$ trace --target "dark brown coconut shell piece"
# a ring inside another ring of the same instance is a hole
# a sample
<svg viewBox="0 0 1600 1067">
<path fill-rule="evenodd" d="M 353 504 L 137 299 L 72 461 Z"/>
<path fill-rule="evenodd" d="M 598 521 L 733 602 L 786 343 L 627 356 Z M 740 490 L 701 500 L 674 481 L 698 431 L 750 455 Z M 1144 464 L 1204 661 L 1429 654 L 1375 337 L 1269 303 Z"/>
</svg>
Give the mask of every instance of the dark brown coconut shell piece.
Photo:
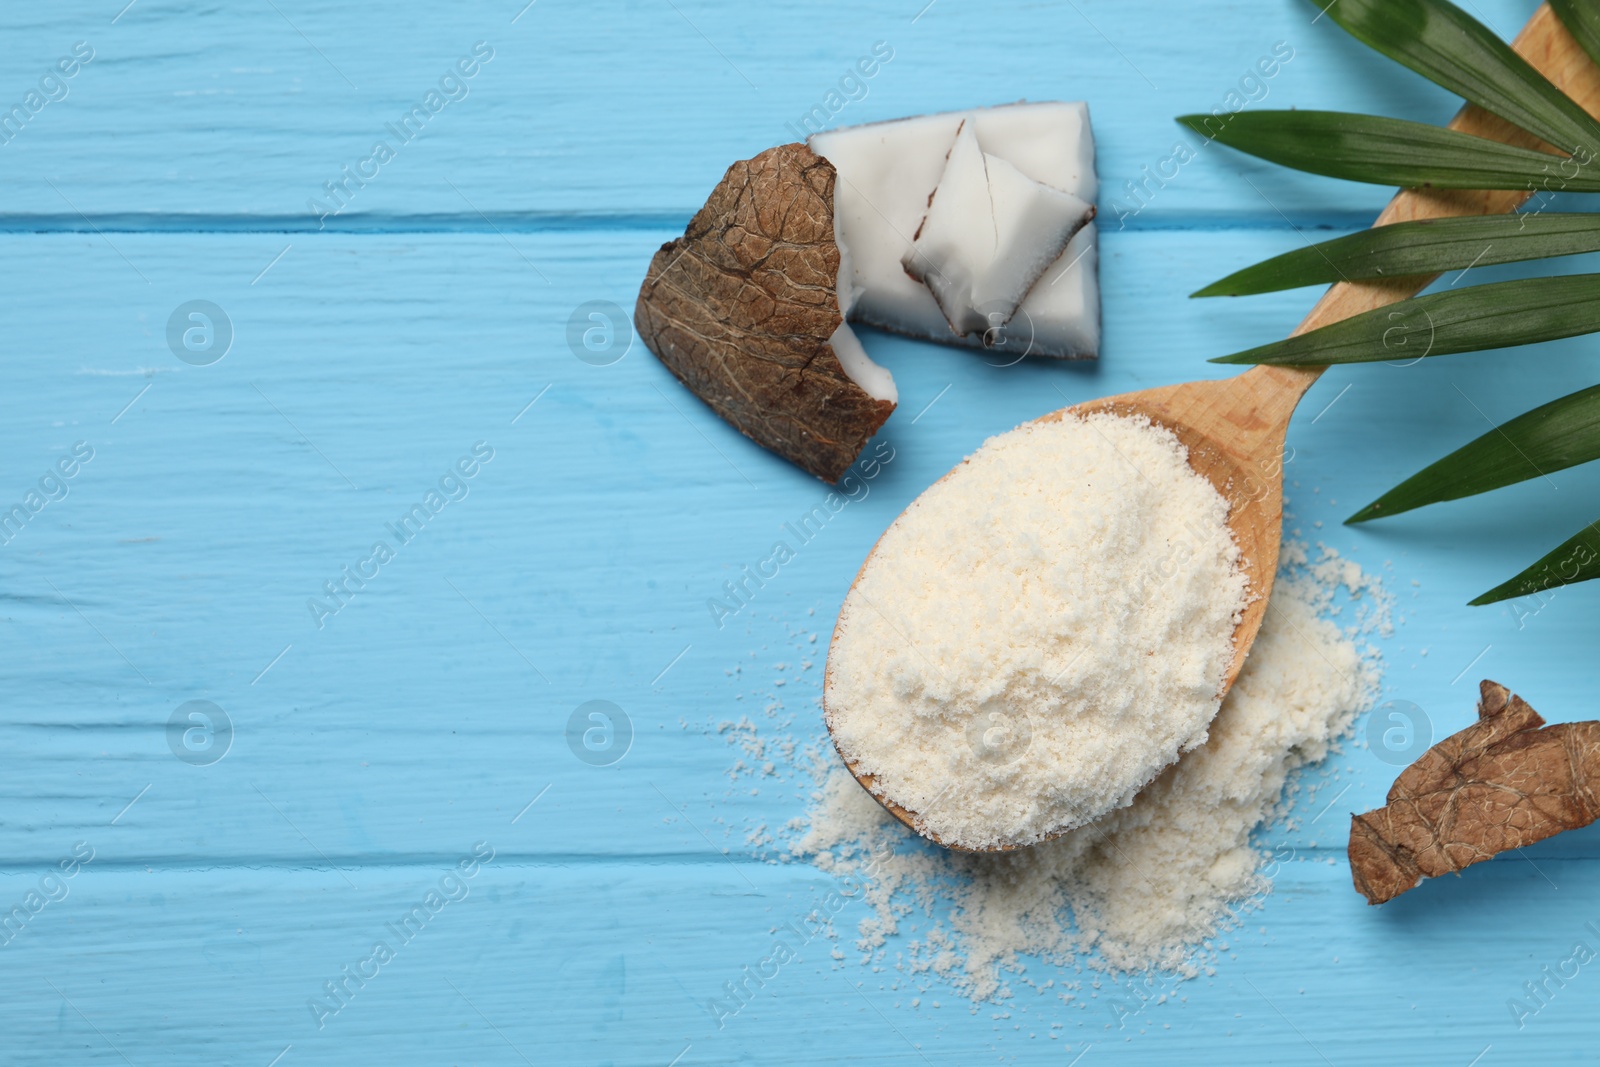
<svg viewBox="0 0 1600 1067">
<path fill-rule="evenodd" d="M 1422 878 L 1439 876 L 1595 821 L 1600 812 L 1600 722 L 1586 721 L 1545 726 L 1541 716 L 1503 685 L 1483 680 L 1477 722 L 1436 744 L 1397 777 L 1385 807 L 1352 817 L 1349 857 L 1355 886 L 1373 905 L 1385 902 L 1418 885 Z"/>
<path fill-rule="evenodd" d="M 870 396 L 846 375 L 829 341 L 842 320 L 836 292 L 840 258 L 833 227 L 834 166 L 801 144 L 788 144 L 732 165 L 681 237 L 662 246 L 652 260 L 635 309 L 635 324 L 644 343 L 679 380 L 743 434 L 829 483 L 837 483 L 896 405 Z"/>
</svg>

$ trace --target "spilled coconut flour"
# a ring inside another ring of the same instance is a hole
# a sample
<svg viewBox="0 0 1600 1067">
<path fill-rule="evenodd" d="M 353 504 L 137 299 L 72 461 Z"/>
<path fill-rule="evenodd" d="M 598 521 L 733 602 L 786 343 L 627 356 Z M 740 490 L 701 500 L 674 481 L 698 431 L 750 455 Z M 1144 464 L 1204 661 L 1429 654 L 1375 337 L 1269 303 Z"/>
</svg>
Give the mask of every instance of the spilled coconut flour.
<svg viewBox="0 0 1600 1067">
<path fill-rule="evenodd" d="M 1032 844 L 1122 807 L 1183 753 L 1205 741 L 1234 652 L 1234 632 L 1248 592 L 1222 495 L 1189 465 L 1187 451 L 1171 431 L 1143 419 L 1103 413 L 1026 424 L 994 437 L 915 500 L 881 537 L 844 602 L 828 659 L 824 704 L 832 735 L 852 768 L 874 778 L 874 791 L 916 814 L 918 828 L 944 844 L 973 849 Z"/>
<path fill-rule="evenodd" d="M 813 780 L 808 813 L 776 833 L 763 824 L 747 828 L 746 841 L 775 862 L 807 862 L 837 878 L 854 904 L 832 922 L 854 922 L 859 965 L 899 972 L 894 988 L 936 995 L 941 985 L 976 1003 L 1007 1001 L 1015 981 L 1087 1008 L 1102 980 L 1082 978 L 1084 970 L 1122 974 L 1161 971 L 1171 982 L 1208 973 L 1225 945 L 1217 939 L 1260 905 L 1272 888 L 1268 853 L 1250 842 L 1252 833 L 1289 814 L 1289 801 L 1320 787 L 1297 785 L 1292 772 L 1326 758 L 1379 693 L 1381 656 L 1369 639 L 1392 634 L 1392 598 L 1377 579 L 1330 548 L 1285 541 L 1274 596 L 1246 665 L 1212 724 L 1208 741 L 1184 756 L 1126 806 L 1055 841 L 1010 853 L 965 854 L 936 849 L 895 821 L 849 776 L 821 735 L 794 737 L 806 720 L 784 698 L 814 680 L 815 634 L 791 633 L 800 662 L 773 664 L 783 674 L 763 692 L 765 732 L 748 716 L 717 728 L 743 755 L 728 772 L 735 783 L 782 781 L 782 767 L 800 765 Z M 831 951 L 837 967 L 849 966 L 841 945 Z"/>
</svg>

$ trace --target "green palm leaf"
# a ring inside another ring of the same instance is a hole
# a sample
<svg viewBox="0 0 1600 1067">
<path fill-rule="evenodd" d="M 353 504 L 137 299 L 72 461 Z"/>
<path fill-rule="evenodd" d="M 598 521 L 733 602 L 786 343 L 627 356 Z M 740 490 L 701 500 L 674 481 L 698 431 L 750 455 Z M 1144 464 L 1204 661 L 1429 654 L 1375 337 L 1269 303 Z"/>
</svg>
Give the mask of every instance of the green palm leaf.
<svg viewBox="0 0 1600 1067">
<path fill-rule="evenodd" d="M 1365 44 L 1571 156 L 1553 155 L 1433 126 L 1384 117 L 1321 111 L 1282 111 L 1182 116 L 1177 120 L 1208 139 L 1283 166 L 1339 179 L 1416 188 L 1600 192 L 1600 123 L 1476 20 L 1446 0 L 1317 0 L 1321 11 Z M 1212 360 L 1232 364 L 1318 365 L 1401 360 L 1528 344 L 1600 331 L 1600 273 L 1490 284 L 1414 297 L 1291 338 Z M 1600 251 L 1600 216 L 1532 215 L 1401 223 L 1295 250 L 1241 270 L 1196 292 L 1195 296 L 1242 295 L 1345 280 L 1420 277 L 1476 266 Z M 1424 469 L 1351 517 L 1354 523 L 1487 491 L 1600 458 L 1600 385 L 1553 401 L 1506 422 Z M 1600 577 L 1600 523 L 1598 519 L 1516 576 L 1470 602 L 1479 606 Z M 1553 11 L 1593 61 L 1600 64 L 1600 0 L 1550 0 Z"/>
<path fill-rule="evenodd" d="M 1386 185 L 1480 189 L 1528 189 L 1534 185 L 1579 192 L 1600 191 L 1600 174 L 1585 174 L 1578 161 L 1421 123 L 1383 117 L 1338 112 L 1293 110 L 1250 112 L 1221 116 L 1195 114 L 1178 117 L 1177 121 L 1219 143 L 1284 166 L 1336 178 Z"/>
<path fill-rule="evenodd" d="M 1306 333 L 1211 360 L 1216 363 L 1317 366 L 1331 364 L 1404 360 L 1536 343 L 1600 330 L 1600 274 L 1582 274 L 1494 283 L 1421 296 L 1359 314 Z"/>
<path fill-rule="evenodd" d="M 1394 223 L 1291 251 L 1236 272 L 1192 294 L 1196 297 L 1248 295 L 1340 281 L 1436 274 L 1448 270 L 1600 251 L 1600 213 L 1537 214 L 1539 215 L 1477 216 Z"/>
<path fill-rule="evenodd" d="M 1426 505 L 1481 493 L 1600 458 L 1600 385 L 1574 393 L 1534 409 L 1499 426 L 1412 476 L 1346 520 L 1352 524 L 1399 513 Z"/>
<path fill-rule="evenodd" d="M 1600 143 L 1600 124 L 1518 55 L 1488 28 L 1446 0 L 1341 0 L 1326 7 L 1327 16 L 1366 45 L 1570 154 L 1582 148 L 1585 160 L 1592 160 Z"/>
<path fill-rule="evenodd" d="M 1592 0 L 1549 0 L 1550 6 L 1563 24 L 1595 63 L 1600 63 L 1600 6 Z"/>
<path fill-rule="evenodd" d="M 1559 586 L 1581 582 L 1600 577 L 1600 531 L 1594 522 L 1516 576 L 1469 602 L 1472 607 L 1539 593 Z"/>
</svg>

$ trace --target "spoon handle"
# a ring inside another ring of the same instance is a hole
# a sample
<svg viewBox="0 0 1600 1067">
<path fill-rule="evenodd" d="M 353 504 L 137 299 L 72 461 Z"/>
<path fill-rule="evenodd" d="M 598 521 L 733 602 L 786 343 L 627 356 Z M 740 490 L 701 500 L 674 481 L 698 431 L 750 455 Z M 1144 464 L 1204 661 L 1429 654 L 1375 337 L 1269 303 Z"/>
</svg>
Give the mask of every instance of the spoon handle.
<svg viewBox="0 0 1600 1067">
<path fill-rule="evenodd" d="M 1547 3 L 1539 6 L 1512 43 L 1513 50 L 1590 113 L 1600 117 L 1600 71 L 1557 18 Z M 1534 190 L 1448 190 L 1410 188 L 1399 190 L 1372 225 L 1448 217 L 1497 214 L 1513 211 L 1533 195 Z M 1342 281 L 1331 286 L 1293 333 L 1297 335 L 1414 296 L 1438 275 L 1367 281 Z M 1448 124 L 1448 128 L 1522 147 L 1552 151 L 1551 147 L 1525 131 L 1472 104 L 1466 104 Z M 1296 400 L 1315 382 L 1325 368 L 1293 368 L 1262 365 L 1247 372 Z"/>
</svg>

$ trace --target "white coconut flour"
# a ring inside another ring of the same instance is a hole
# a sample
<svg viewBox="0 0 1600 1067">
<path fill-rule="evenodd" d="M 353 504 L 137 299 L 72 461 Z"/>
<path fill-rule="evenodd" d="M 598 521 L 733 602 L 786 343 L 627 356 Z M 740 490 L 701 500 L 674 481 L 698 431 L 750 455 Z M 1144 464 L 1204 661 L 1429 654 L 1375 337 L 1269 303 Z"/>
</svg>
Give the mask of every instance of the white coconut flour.
<svg viewBox="0 0 1600 1067">
<path fill-rule="evenodd" d="M 1019 427 L 989 440 L 963 464 L 920 496 L 885 533 L 842 608 L 828 663 L 824 697 L 829 726 L 841 752 L 889 798 L 918 815 L 921 829 L 945 843 L 971 848 L 1030 844 L 1124 806 L 1182 753 L 1205 742 L 1233 650 L 1233 632 L 1248 593 L 1227 521 L 1227 502 L 1187 461 L 1187 452 L 1171 432 L 1142 419 L 1099 414 Z"/>
<path fill-rule="evenodd" d="M 770 619 L 788 632 L 784 653 L 751 650 L 727 668 L 736 701 L 750 707 L 746 716 L 704 724 L 733 749 L 726 803 L 759 809 L 727 827 L 766 862 L 811 864 L 824 874 L 813 895 L 828 900 L 812 914 L 822 923 L 834 967 L 853 971 L 851 979 L 906 993 L 914 1010 L 951 1006 L 949 994 L 994 1005 L 997 1030 L 1025 1024 L 1040 999 L 1054 1038 L 1062 1022 L 1056 1004 L 1085 1010 L 1078 1024 L 1098 1029 L 1113 1015 L 1180 994 L 1180 980 L 1210 973 L 1253 932 L 1239 927 L 1270 898 L 1273 880 L 1286 864 L 1342 863 L 1342 840 L 1326 851 L 1291 834 L 1302 824 L 1314 832 L 1344 814 L 1336 803 L 1353 768 L 1306 767 L 1324 760 L 1378 696 L 1381 657 L 1371 638 L 1393 634 L 1395 602 L 1377 579 L 1329 548 L 1287 541 L 1269 611 L 1242 673 L 1213 723 L 1209 738 L 1123 808 L 1054 842 L 1007 854 L 958 854 L 929 845 L 888 816 L 843 769 L 819 721 L 818 634 L 786 617 Z M 774 826 L 770 801 L 781 795 L 781 810 L 805 812 Z"/>
<path fill-rule="evenodd" d="M 883 811 L 824 749 L 818 755 L 811 811 L 789 825 L 787 849 L 772 858 L 806 861 L 842 880 L 867 910 L 855 923 L 860 963 L 876 971 L 889 964 L 903 976 L 893 986 L 936 996 L 941 984 L 976 1002 L 1008 1000 L 1014 978 L 1079 1006 L 1101 1004 L 1076 976 L 1086 966 L 1113 974 L 1161 971 L 1162 1000 L 1179 980 L 1213 972 L 1221 934 L 1239 925 L 1272 892 L 1271 865 L 1283 861 L 1252 836 L 1286 812 L 1295 769 L 1323 760 L 1379 692 L 1381 656 L 1364 636 L 1391 632 L 1391 598 L 1376 579 L 1326 547 L 1313 562 L 1302 545 L 1290 541 L 1263 627 L 1203 746 L 1187 754 L 1125 807 L 1052 842 L 1005 854 L 960 854 L 921 843 Z M 724 732 L 748 754 L 796 753 L 792 738 L 761 737 L 748 718 Z M 1353 624 L 1342 630 L 1327 616 L 1340 616 L 1346 597 L 1358 608 Z M 759 827 L 750 842 L 777 844 Z M 740 760 L 735 779 L 757 772 Z M 774 699 L 766 715 L 781 715 L 782 701 Z M 836 966 L 849 966 L 844 952 L 834 949 Z"/>
</svg>

